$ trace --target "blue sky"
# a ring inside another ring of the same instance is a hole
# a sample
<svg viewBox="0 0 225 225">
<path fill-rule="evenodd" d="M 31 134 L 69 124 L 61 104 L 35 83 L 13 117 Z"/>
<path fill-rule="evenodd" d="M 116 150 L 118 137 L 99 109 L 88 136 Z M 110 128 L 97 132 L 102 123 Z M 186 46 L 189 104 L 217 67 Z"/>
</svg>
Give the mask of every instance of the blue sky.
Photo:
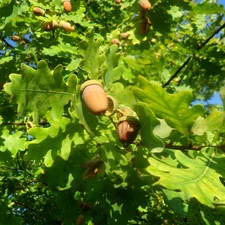
<svg viewBox="0 0 225 225">
<path fill-rule="evenodd" d="M 217 93 L 219 92 L 215 93 L 213 97 L 209 100 L 205 103 L 212 104 L 218 104 L 222 105 L 222 103 L 219 93 Z M 218 0 L 218 2 L 217 0 L 218 4 L 222 4 L 224 7 L 225 9 L 225 0 Z M 201 101 L 196 101 L 199 102 L 201 103 Z"/>
</svg>

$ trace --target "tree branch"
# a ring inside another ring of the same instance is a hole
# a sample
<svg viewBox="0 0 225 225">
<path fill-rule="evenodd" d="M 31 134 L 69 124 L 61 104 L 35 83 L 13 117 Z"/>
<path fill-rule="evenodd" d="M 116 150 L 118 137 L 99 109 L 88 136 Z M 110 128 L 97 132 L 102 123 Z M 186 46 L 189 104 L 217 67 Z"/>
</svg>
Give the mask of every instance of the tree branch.
<svg viewBox="0 0 225 225">
<path fill-rule="evenodd" d="M 172 144 L 174 143 L 168 143 L 170 144 L 165 144 L 165 148 L 171 149 L 184 151 L 185 150 L 194 150 L 199 151 L 203 148 L 207 146 L 195 146 L 191 145 L 183 146 L 176 146 Z"/>
<path fill-rule="evenodd" d="M 166 83 L 161 86 L 164 88 L 169 85 L 172 80 L 176 77 L 177 77 L 177 76 L 181 70 L 185 67 L 192 58 L 192 56 L 190 56 L 182 65 L 181 67 L 177 69 L 177 70 L 170 78 Z M 225 23 L 219 27 L 214 33 L 213 31 L 213 34 L 206 39 L 202 44 L 197 47 L 197 50 L 199 50 L 205 46 L 212 38 L 224 28 L 225 28 Z"/>
</svg>

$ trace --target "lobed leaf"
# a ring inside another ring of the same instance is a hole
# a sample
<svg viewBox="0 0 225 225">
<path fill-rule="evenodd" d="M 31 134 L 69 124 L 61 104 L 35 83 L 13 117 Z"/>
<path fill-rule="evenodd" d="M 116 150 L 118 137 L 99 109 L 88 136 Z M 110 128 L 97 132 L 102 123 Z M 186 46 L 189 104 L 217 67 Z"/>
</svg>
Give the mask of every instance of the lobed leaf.
<svg viewBox="0 0 225 225">
<path fill-rule="evenodd" d="M 76 91 L 74 86 L 72 90 L 70 87 L 70 84 L 66 85 L 62 78 L 62 74 L 63 66 L 59 65 L 51 72 L 47 64 L 43 59 L 37 64 L 37 71 L 29 66 L 22 64 L 22 71 L 23 75 L 17 74 L 10 74 L 9 79 L 10 77 L 11 82 L 4 85 L 4 88 L 7 93 L 12 96 L 12 98 L 18 105 L 18 114 L 21 116 L 25 115 L 31 112 L 33 113 L 34 121 L 37 122 L 40 117 L 44 116 L 49 109 L 51 109 L 53 119 L 60 119 L 64 111 L 64 107 L 73 97 L 73 93 Z M 76 78 L 70 78 L 71 81 Z"/>
<path fill-rule="evenodd" d="M 196 105 L 190 108 L 189 106 L 193 99 L 191 92 L 187 91 L 183 91 L 175 94 L 169 94 L 161 87 L 159 85 L 148 82 L 145 78 L 140 76 L 138 79 L 139 83 L 139 88 L 134 87 L 133 89 L 134 95 L 139 101 L 147 103 L 156 116 L 166 121 L 170 127 L 175 128 L 179 131 L 183 133 L 187 136 L 189 131 L 190 127 L 197 118 L 204 115 L 204 109 L 202 105 Z"/>
<path fill-rule="evenodd" d="M 159 152 L 163 151 L 164 147 L 164 142 L 153 133 L 153 129 L 158 125 L 159 125 L 159 121 L 158 121 L 153 113 L 149 107 L 143 103 L 141 103 L 136 106 L 136 111 L 138 115 L 140 121 L 141 127 L 140 131 L 143 144 L 152 152 Z"/>
<path fill-rule="evenodd" d="M 89 73 L 88 74 L 88 75 L 90 79 L 98 79 L 100 75 L 99 71 L 100 67 L 104 62 L 105 61 L 105 57 L 104 55 L 100 53 L 99 48 L 101 41 L 102 40 L 98 39 L 95 40 L 93 35 L 87 37 L 87 40 L 81 42 L 80 45 L 80 52 L 83 57 L 83 61 L 82 59 L 81 64 L 82 69 Z"/>
<path fill-rule="evenodd" d="M 115 44 L 114 44 L 110 47 L 106 60 L 107 70 L 104 76 L 104 80 L 107 87 L 108 86 L 115 82 L 115 81 L 119 80 L 123 72 L 123 68 L 121 67 L 117 67 L 119 56 L 120 55 L 116 55 L 117 49 L 118 51 L 118 46 Z"/>
<path fill-rule="evenodd" d="M 4 151 L 8 150 L 9 151 L 14 155 L 19 151 L 21 150 L 25 150 L 24 146 L 26 138 L 21 138 L 21 137 L 23 133 L 20 131 L 18 131 L 14 133 L 10 133 L 10 131 L 6 129 L 6 127 L 1 131 L 0 129 L 0 136 L 1 134 L 0 140 L 1 144 L 0 145 L 0 151 L 4 152 Z"/>
<path fill-rule="evenodd" d="M 29 142 L 26 142 L 26 147 L 28 150 L 25 156 L 25 160 L 34 160 L 38 163 L 43 159 L 46 166 L 50 167 L 54 162 L 56 156 L 60 156 L 62 159 L 67 160 L 70 155 L 72 149 L 75 145 L 84 144 L 84 129 L 77 123 L 72 123 L 69 118 L 62 117 L 59 123 L 51 118 L 50 112 L 48 112 L 46 116 L 51 125 L 51 126 L 47 128 L 35 127 L 29 130 L 29 134 L 33 136 L 35 139 Z"/>
<path fill-rule="evenodd" d="M 221 177 L 225 177 L 224 167 L 225 157 L 223 153 L 218 150 L 214 148 L 203 148 L 196 158 L 191 158 L 186 155 L 180 151 L 176 151 L 175 154 L 176 158 L 179 163 L 179 166 L 168 165 L 166 159 L 160 159 L 156 157 L 152 157 L 148 159 L 150 164 L 146 171 L 155 176 L 159 177 L 159 179 L 154 185 L 160 185 L 167 189 L 181 192 L 185 195 L 183 201 L 192 199 L 190 198 L 195 198 L 201 203 L 214 209 L 214 204 L 215 199 L 222 200 L 224 199 L 225 192 L 225 188 L 220 179 Z"/>
</svg>

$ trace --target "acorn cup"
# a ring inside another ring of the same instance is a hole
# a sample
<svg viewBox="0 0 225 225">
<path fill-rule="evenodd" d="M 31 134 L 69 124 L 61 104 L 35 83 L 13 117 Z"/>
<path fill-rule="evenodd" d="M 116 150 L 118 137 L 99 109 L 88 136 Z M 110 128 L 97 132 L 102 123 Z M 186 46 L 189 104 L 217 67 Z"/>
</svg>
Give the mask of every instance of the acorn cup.
<svg viewBox="0 0 225 225">
<path fill-rule="evenodd" d="M 43 29 L 46 31 L 51 31 L 57 28 L 58 24 L 56 20 L 55 20 L 45 23 Z"/>
<path fill-rule="evenodd" d="M 59 27 L 63 29 L 65 31 L 70 32 L 74 31 L 75 27 L 74 29 L 74 25 L 73 27 L 69 22 L 62 21 L 59 23 Z"/>
<path fill-rule="evenodd" d="M 106 113 L 105 111 L 105 116 L 111 116 L 116 112 L 118 104 L 115 98 L 109 95 L 107 95 L 108 103 L 108 107 Z"/>
<path fill-rule="evenodd" d="M 70 0 L 62 0 L 64 9 L 64 11 L 68 13 L 72 10 L 72 6 Z"/>
<path fill-rule="evenodd" d="M 82 98 L 89 111 L 96 115 L 101 115 L 105 113 L 107 111 L 108 107 L 108 100 L 107 95 L 104 90 L 102 86 L 98 81 L 94 80 L 91 80 L 84 82 L 81 87 L 82 97 Z"/>
<path fill-rule="evenodd" d="M 35 15 L 40 16 L 44 15 L 45 14 L 45 10 L 39 7 L 34 7 L 33 10 L 32 10 Z"/>
<path fill-rule="evenodd" d="M 138 134 L 139 128 L 140 130 L 140 123 L 138 119 L 132 116 L 125 116 L 121 118 L 120 117 L 119 123 L 117 127 L 118 137 L 121 142 L 127 144 L 131 144 L 136 138 Z"/>
<path fill-rule="evenodd" d="M 140 6 L 143 11 L 149 11 L 151 8 L 151 3 L 147 0 L 141 0 L 139 3 Z"/>
</svg>

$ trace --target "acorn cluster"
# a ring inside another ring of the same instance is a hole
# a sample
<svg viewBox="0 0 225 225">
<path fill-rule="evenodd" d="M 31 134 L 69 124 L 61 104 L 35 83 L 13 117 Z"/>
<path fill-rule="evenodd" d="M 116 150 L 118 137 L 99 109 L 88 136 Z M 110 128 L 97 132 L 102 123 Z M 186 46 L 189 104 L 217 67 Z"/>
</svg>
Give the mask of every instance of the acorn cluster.
<svg viewBox="0 0 225 225">
<path fill-rule="evenodd" d="M 121 114 L 122 110 L 118 110 L 117 107 L 117 103 L 116 99 L 111 96 L 107 95 L 101 83 L 95 80 L 89 80 L 85 82 L 84 82 L 81 87 L 81 93 L 83 101 L 89 111 L 95 115 L 100 115 L 111 116 L 115 113 L 118 112 L 118 117 L 117 130 L 118 138 L 121 142 L 125 144 L 129 144 L 133 142 L 136 138 L 138 134 L 139 128 L 140 130 L 140 125 L 139 121 L 136 117 L 131 114 L 132 115 L 125 115 Z"/>
<path fill-rule="evenodd" d="M 63 21 L 57 22 L 59 21 L 53 20 L 52 21 L 46 22 L 43 27 L 44 30 L 47 31 L 51 31 L 57 28 L 60 28 L 64 30 L 65 31 L 70 32 L 74 31 L 75 28 L 69 22 Z M 68 13 L 72 10 L 71 0 L 62 0 L 63 7 L 65 12 Z M 33 13 L 37 16 L 44 16 L 45 14 L 45 10 L 37 6 L 32 9 Z"/>
</svg>

